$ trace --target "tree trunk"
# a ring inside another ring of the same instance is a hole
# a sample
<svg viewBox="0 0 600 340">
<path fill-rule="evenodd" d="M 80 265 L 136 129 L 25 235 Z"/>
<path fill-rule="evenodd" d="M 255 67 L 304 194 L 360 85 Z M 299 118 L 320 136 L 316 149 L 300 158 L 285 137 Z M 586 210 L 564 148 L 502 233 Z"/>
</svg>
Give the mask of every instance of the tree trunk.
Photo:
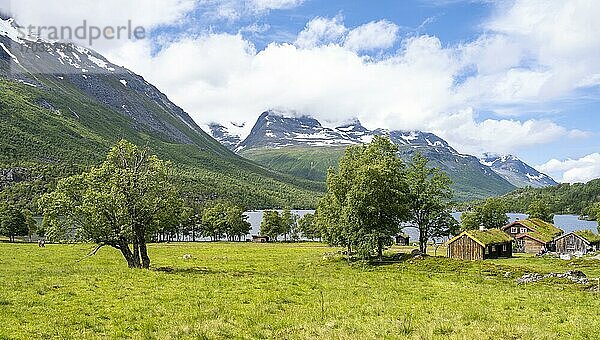
<svg viewBox="0 0 600 340">
<path fill-rule="evenodd" d="M 140 248 L 140 252 L 142 264 L 142 268 L 147 269 L 149 269 L 150 265 L 150 259 L 148 255 L 146 243 L 144 239 L 140 244 L 139 246 Z"/>
<path fill-rule="evenodd" d="M 382 261 L 383 255 L 383 248 L 381 240 L 379 238 L 378 243 L 378 247 L 377 252 L 379 260 L 380 261 Z"/>
<path fill-rule="evenodd" d="M 135 244 L 137 245 L 136 250 L 138 254 L 137 257 L 140 267 L 145 269 L 149 269 L 150 265 L 150 259 L 147 252 L 147 248 L 145 236 L 145 228 L 142 226 L 137 226 L 134 237 L 135 237 Z M 178 237 L 179 239 L 179 234 Z"/>
<path fill-rule="evenodd" d="M 136 262 L 135 262 L 133 254 L 131 251 L 127 242 L 122 241 L 118 247 L 117 247 L 122 253 L 128 264 L 129 269 L 130 268 L 139 268 L 139 261 L 138 259 L 138 264 L 136 267 Z"/>
<path fill-rule="evenodd" d="M 426 254 L 427 246 L 427 238 L 426 234 L 427 234 L 424 227 L 421 227 L 419 228 L 420 232 L 419 245 L 420 245 L 419 249 L 422 254 L 424 255 Z"/>
<path fill-rule="evenodd" d="M 136 266 L 138 269 L 140 266 L 140 261 L 139 244 L 136 237 L 135 239 L 134 237 L 133 248 L 133 259 Z"/>
</svg>

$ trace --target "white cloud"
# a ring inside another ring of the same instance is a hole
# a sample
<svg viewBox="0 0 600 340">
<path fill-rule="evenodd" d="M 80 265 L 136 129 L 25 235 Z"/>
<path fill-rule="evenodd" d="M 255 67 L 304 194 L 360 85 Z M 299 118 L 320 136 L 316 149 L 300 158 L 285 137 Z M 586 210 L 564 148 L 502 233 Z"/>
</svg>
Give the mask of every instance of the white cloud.
<svg viewBox="0 0 600 340">
<path fill-rule="evenodd" d="M 546 98 L 564 94 L 577 87 L 584 78 L 595 79 L 597 85 L 600 72 L 600 65 L 597 61 L 600 54 L 600 39 L 597 33 L 600 29 L 600 21 L 597 17 L 600 12 L 600 2 L 595 0 L 549 1 L 518 0 L 487 23 L 485 27 L 496 34 L 505 36 L 515 41 L 522 55 L 535 61 L 542 68 L 546 69 L 549 76 L 540 89 L 539 96 Z"/>
<path fill-rule="evenodd" d="M 308 22 L 302 32 L 300 32 L 295 42 L 296 45 L 303 48 L 312 48 L 324 44 L 339 42 L 340 39 L 347 29 L 342 22 L 342 18 L 339 16 L 334 17 L 330 19 L 330 18 L 317 17 Z"/>
<path fill-rule="evenodd" d="M 360 26 L 350 31 L 344 42 L 344 47 L 348 48 L 355 51 L 366 51 L 378 49 L 385 49 L 393 46 L 397 39 L 397 35 L 399 30 L 399 26 L 386 20 L 381 20 L 379 21 L 374 21 Z"/>
<path fill-rule="evenodd" d="M 559 181 L 565 183 L 584 183 L 596 178 L 600 178 L 600 153 L 594 153 L 578 159 L 567 159 L 562 161 L 555 159 L 553 159 L 542 165 L 536 166 L 538 170 L 556 176 L 553 178 L 559 178 Z"/>
<path fill-rule="evenodd" d="M 459 151 L 477 155 L 488 151 L 493 147 L 494 152 L 510 153 L 515 151 L 515 146 L 523 147 L 547 143 L 563 137 L 568 138 L 572 132 L 550 121 L 531 119 L 523 122 L 515 120 L 500 120 L 488 119 L 478 122 L 472 109 L 466 109 L 454 114 L 436 120 L 430 125 L 431 129 L 446 139 L 450 144 L 458 146 Z"/>
</svg>

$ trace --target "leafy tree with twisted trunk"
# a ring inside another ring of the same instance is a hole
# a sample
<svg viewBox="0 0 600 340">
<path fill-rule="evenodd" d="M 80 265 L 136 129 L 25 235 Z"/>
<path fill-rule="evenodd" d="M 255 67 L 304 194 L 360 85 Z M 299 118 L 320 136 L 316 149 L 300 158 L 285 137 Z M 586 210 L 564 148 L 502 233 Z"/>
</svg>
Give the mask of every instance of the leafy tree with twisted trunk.
<svg viewBox="0 0 600 340">
<path fill-rule="evenodd" d="M 142 148 L 122 139 L 110 150 L 106 159 L 99 167 L 94 167 L 87 172 L 60 180 L 55 191 L 43 196 L 40 201 L 40 207 L 43 211 L 48 227 L 47 233 L 50 238 L 59 239 L 73 233 L 78 239 L 95 242 L 98 246 L 90 255 L 95 254 L 102 246 L 110 246 L 120 250 L 130 268 L 149 268 L 150 262 L 146 243 L 154 232 L 168 225 L 180 224 L 179 220 L 181 203 L 176 189 L 170 182 L 169 164 L 150 154 L 148 148 Z"/>
</svg>

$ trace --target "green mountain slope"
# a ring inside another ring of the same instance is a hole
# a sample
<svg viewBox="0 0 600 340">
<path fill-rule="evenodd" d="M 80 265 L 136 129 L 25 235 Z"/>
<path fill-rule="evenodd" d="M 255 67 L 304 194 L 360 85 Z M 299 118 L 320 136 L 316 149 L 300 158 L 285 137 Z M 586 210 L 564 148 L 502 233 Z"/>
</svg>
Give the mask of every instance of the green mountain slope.
<svg viewBox="0 0 600 340">
<path fill-rule="evenodd" d="M 2 195 L 26 201 L 33 199 L 57 178 L 77 172 L 102 161 L 108 149 L 121 137 L 141 145 L 147 145 L 161 157 L 173 161 L 185 191 L 190 195 L 206 198 L 224 197 L 254 208 L 290 205 L 298 207 L 312 207 L 322 188 L 322 184 L 304 180 L 298 180 L 290 176 L 272 172 L 232 153 L 207 136 L 194 133 L 185 126 L 178 126 L 194 140 L 193 144 L 174 143 L 146 128 L 136 127 L 132 120 L 101 105 L 71 89 L 49 92 L 7 80 L 0 80 L 0 169 L 20 169 L 21 177 L 12 183 L 5 183 Z M 54 112 L 38 105 L 40 101 L 53 102 Z M 78 115 L 70 114 L 71 110 Z"/>
<path fill-rule="evenodd" d="M 299 177 L 317 181 L 324 181 L 326 177 L 327 171 L 330 167 L 337 167 L 339 160 L 343 154 L 345 149 L 344 147 L 289 147 L 279 149 L 261 148 L 244 150 L 239 153 L 244 157 L 250 159 L 268 168 L 281 172 L 290 174 Z"/>
<path fill-rule="evenodd" d="M 78 172 L 102 161 L 110 147 L 118 140 L 124 138 L 139 145 L 146 145 L 161 158 L 172 161 L 177 179 L 188 197 L 200 199 L 226 198 L 250 208 L 281 207 L 313 207 L 324 189 L 323 183 L 298 178 L 270 170 L 233 153 L 202 131 L 184 111 L 169 101 L 167 97 L 141 77 L 110 63 L 95 52 L 79 48 L 70 53 L 58 53 L 54 44 L 39 42 L 15 42 L 0 34 L 0 42 L 9 47 L 11 54 L 0 48 L 0 199 L 17 201 L 34 209 L 36 199 L 43 192 L 49 190 L 58 178 Z M 24 44 L 40 44 L 35 50 L 19 48 Z"/>
<path fill-rule="evenodd" d="M 458 157 L 452 154 L 438 151 L 434 148 L 418 148 L 399 145 L 400 155 L 406 162 L 418 151 L 430 160 L 430 166 L 434 166 L 444 170 L 452 180 L 456 199 L 460 201 L 474 200 L 503 194 L 515 189 L 511 184 L 498 178 L 496 174 L 483 170 L 477 159 L 473 157 Z M 295 146 L 282 148 L 258 148 L 243 150 L 239 153 L 245 157 L 274 170 L 313 180 L 325 180 L 328 167 L 336 167 L 345 149 L 341 147 L 307 147 Z"/>
</svg>

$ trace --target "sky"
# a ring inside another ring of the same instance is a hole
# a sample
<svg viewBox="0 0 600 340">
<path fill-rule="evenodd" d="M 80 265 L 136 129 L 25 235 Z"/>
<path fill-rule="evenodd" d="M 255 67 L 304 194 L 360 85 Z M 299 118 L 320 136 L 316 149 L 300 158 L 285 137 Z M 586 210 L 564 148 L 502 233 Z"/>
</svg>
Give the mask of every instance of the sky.
<svg viewBox="0 0 600 340">
<path fill-rule="evenodd" d="M 487 152 L 513 154 L 561 182 L 583 182 L 600 177 L 600 24 L 600 1 L 592 0 L 407 0 L 403 1 L 389 0 L 118 0 L 65 2 L 60 0 L 0 0 L 0 8 L 14 16 L 21 25 L 78 25 L 84 20 L 96 26 L 121 25 L 129 20 L 150 32 L 145 40 L 99 40 L 90 46 L 117 64 L 125 66 L 154 84 L 201 125 L 212 122 L 246 122 L 250 128 L 261 112 L 271 108 L 285 109 L 313 116 L 325 124 L 333 125 L 357 117 L 367 128 L 414 129 L 432 132 L 447 140 L 458 151 L 475 155 Z"/>
</svg>

